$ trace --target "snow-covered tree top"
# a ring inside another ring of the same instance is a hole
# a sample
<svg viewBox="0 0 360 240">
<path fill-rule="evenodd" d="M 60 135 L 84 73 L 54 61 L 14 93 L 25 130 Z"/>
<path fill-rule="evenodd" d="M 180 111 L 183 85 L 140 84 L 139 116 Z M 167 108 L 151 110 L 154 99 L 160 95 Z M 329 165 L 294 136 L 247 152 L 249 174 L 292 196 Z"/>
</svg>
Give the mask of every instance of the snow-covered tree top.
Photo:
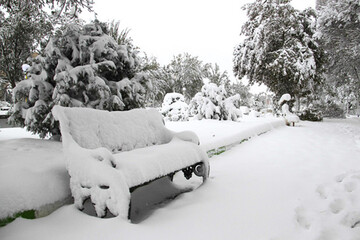
<svg viewBox="0 0 360 240">
<path fill-rule="evenodd" d="M 201 92 L 206 96 L 213 100 L 222 100 L 218 98 L 220 98 L 224 97 L 227 93 L 224 87 L 222 86 L 218 86 L 214 83 L 209 83 L 207 84 L 206 84 L 201 88 Z"/>
<path fill-rule="evenodd" d="M 178 101 L 185 102 L 184 96 L 182 94 L 178 93 L 167 93 L 164 98 L 163 104 L 169 105 L 173 103 Z"/>
</svg>

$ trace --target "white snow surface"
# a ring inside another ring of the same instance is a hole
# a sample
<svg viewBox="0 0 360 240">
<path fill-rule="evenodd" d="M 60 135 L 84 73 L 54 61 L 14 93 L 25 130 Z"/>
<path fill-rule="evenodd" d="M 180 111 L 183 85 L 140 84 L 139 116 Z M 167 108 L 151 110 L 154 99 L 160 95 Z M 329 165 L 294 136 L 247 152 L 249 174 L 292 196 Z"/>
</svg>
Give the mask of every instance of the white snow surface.
<svg viewBox="0 0 360 240">
<path fill-rule="evenodd" d="M 39 136 L 30 132 L 29 132 L 22 128 L 5 128 L 7 129 L 1 128 L 0 131 L 0 141 L 2 140 L 17 139 L 26 138 L 30 138 L 39 139 Z"/>
<path fill-rule="evenodd" d="M 0 209 L 0 219 L 10 216 L 20 211 L 32 209 L 36 210 L 45 204 L 49 204 L 61 200 L 70 195 L 69 181 L 69 177 L 65 167 L 65 160 L 63 156 L 62 145 L 60 142 L 45 140 L 40 140 L 38 135 L 34 135 L 21 128 L 2 128 L 0 131 L 0 151 L 1 155 L 0 162 L 0 176 L 7 184 L 0 185 Z M 256 135 L 258 131 L 270 126 L 269 122 L 274 121 L 278 124 L 284 125 L 283 121 L 270 118 L 252 118 L 248 117 L 239 122 L 211 120 L 192 121 L 184 122 L 166 122 L 166 127 L 173 131 L 178 132 L 177 135 L 181 139 L 193 141 L 200 141 L 202 149 L 206 151 L 228 145 L 228 144 L 237 143 L 251 135 Z M 176 152 L 170 147 L 170 152 L 167 150 L 163 150 L 157 153 L 159 157 L 167 152 L 171 155 Z M 47 195 L 47 191 L 41 190 L 51 188 L 51 192 L 56 191 L 57 194 Z M 196 133 L 199 139 L 195 136 L 191 136 L 186 130 L 190 130 Z M 116 157 L 116 163 L 119 165 L 126 164 Z M 132 167 L 127 166 L 129 170 L 124 174 L 130 174 Z M 19 172 L 21 172 L 21 177 L 17 177 Z M 54 172 L 62 174 L 49 174 Z M 25 183 L 33 183 L 30 186 Z M 73 124 L 78 123 L 74 120 Z M 30 199 L 26 202 L 24 199 Z"/>
<path fill-rule="evenodd" d="M 194 132 L 198 135 L 200 142 L 200 146 L 206 151 L 207 151 L 221 147 L 240 143 L 242 140 L 250 138 L 271 130 L 277 127 L 286 125 L 281 118 L 269 117 L 260 118 L 245 116 L 241 119 L 241 122 L 228 121 L 210 120 L 212 119 L 195 120 L 188 122 L 179 122 L 175 123 L 171 122 L 166 122 L 166 126 L 173 131 L 180 131 L 186 129 Z"/>
<path fill-rule="evenodd" d="M 359 216 L 360 188 L 359 174 L 360 134 L 360 118 L 342 120 L 324 120 L 324 122 L 301 122 L 295 127 L 283 127 L 255 138 L 211 159 L 211 171 L 210 178 L 206 184 L 196 190 L 179 196 L 173 201 L 160 207 L 139 224 L 131 224 L 118 218 L 102 219 L 91 217 L 79 211 L 72 205 L 63 207 L 47 217 L 34 220 L 18 219 L 4 228 L 0 228 L 0 240 L 19 239 L 87 239 L 182 239 L 186 238 L 197 239 L 260 239 L 283 240 L 355 240 L 360 236 Z M 222 133 L 223 127 L 231 122 L 213 121 L 218 123 L 214 141 Z M 200 121 L 209 130 L 214 131 L 214 125 L 207 125 L 211 122 Z M 206 140 L 201 138 L 203 129 L 197 132 L 201 141 Z M 189 125 L 196 124 L 196 121 L 189 121 Z"/>
<path fill-rule="evenodd" d="M 68 174 L 66 170 L 62 155 L 61 143 L 53 141 L 27 138 L 19 138 L 21 132 L 26 132 L 15 128 L 8 128 L 6 129 L 1 129 L 0 136 L 2 139 L 14 133 L 14 139 L 0 141 L 0 219 L 11 216 L 15 213 L 27 210 L 39 210 L 42 206 L 66 199 L 70 194 Z M 27 134 L 22 135 L 27 137 Z"/>
</svg>

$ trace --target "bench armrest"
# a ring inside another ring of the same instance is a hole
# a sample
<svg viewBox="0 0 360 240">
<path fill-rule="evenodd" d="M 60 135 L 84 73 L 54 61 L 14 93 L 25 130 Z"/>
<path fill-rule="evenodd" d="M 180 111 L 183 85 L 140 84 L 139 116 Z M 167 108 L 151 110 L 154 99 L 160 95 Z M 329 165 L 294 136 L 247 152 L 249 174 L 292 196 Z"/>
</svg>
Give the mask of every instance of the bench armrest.
<svg viewBox="0 0 360 240">
<path fill-rule="evenodd" d="M 190 131 L 183 131 L 181 132 L 173 132 L 173 136 L 178 138 L 184 141 L 187 141 L 192 142 L 198 145 L 200 145 L 200 141 L 198 137 L 194 132 Z"/>
<path fill-rule="evenodd" d="M 130 195 L 129 188 L 122 172 L 121 166 L 116 165 L 113 155 L 108 149 L 102 147 L 94 149 L 86 149 L 74 143 L 68 146 L 69 148 L 63 152 L 65 152 L 67 160 L 67 169 L 71 178 L 70 179 L 70 186 L 74 201 L 75 206 L 79 209 L 84 209 L 84 203 L 89 197 L 94 205 L 97 216 L 102 217 L 106 215 L 106 209 L 109 209 L 112 213 L 125 219 L 128 217 L 128 208 L 130 201 Z"/>
</svg>

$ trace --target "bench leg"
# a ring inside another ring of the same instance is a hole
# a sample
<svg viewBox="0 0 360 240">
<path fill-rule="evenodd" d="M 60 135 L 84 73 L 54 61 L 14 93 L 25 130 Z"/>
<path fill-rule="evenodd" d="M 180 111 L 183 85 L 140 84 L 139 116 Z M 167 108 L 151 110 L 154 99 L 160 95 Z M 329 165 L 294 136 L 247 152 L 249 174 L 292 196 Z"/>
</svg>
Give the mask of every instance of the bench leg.
<svg viewBox="0 0 360 240">
<path fill-rule="evenodd" d="M 131 223 L 131 201 L 130 199 L 128 210 L 128 219 Z"/>
</svg>

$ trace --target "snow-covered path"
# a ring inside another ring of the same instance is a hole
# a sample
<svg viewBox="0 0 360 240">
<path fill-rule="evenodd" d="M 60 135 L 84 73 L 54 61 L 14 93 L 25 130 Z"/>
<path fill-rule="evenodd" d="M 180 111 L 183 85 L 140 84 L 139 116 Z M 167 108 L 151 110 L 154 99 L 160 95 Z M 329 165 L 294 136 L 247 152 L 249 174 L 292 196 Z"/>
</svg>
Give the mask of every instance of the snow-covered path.
<svg viewBox="0 0 360 240">
<path fill-rule="evenodd" d="M 338 175 L 360 169 L 360 147 L 358 143 L 360 130 L 360 119 L 349 119 L 347 120 L 330 120 L 320 123 L 301 122 L 299 127 L 283 127 L 255 138 L 211 159 L 211 174 L 208 183 L 194 191 L 182 195 L 172 202 L 153 212 L 151 216 L 138 224 L 130 224 L 119 219 L 100 219 L 88 216 L 69 206 L 64 207 L 47 217 L 34 220 L 18 219 L 4 228 L 0 228 L 0 239 L 169 239 L 261 239 L 284 240 L 332 239 L 351 240 L 360 235 L 359 227 L 347 227 L 342 220 L 335 217 L 347 216 L 345 211 L 351 211 L 351 203 L 360 202 L 360 178 L 353 178 L 352 191 L 338 196 L 344 198 L 343 205 L 339 213 L 330 210 L 334 206 L 330 188 Z M 326 185 L 329 197 L 325 199 L 321 198 L 321 188 Z M 330 219 L 334 215 L 334 221 L 324 222 L 320 215 L 324 211 Z M 356 220 L 357 215 L 355 211 L 351 216 Z M 351 201 L 344 201 L 351 197 Z"/>
</svg>

